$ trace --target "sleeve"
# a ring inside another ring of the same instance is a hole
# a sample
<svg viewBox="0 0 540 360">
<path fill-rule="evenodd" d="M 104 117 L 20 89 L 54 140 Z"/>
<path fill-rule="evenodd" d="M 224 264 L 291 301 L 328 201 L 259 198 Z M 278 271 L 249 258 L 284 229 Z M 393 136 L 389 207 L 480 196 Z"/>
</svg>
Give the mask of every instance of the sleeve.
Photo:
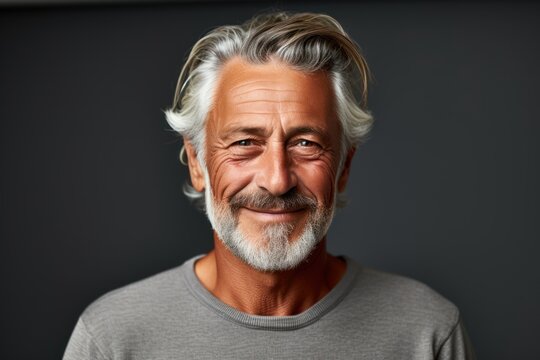
<svg viewBox="0 0 540 360">
<path fill-rule="evenodd" d="M 107 359 L 97 345 L 94 339 L 87 329 L 82 319 L 79 318 L 68 344 L 63 357 L 63 360 L 107 360 Z"/>
<path fill-rule="evenodd" d="M 474 360 L 476 359 L 473 348 L 461 319 L 460 318 L 448 337 L 442 345 L 436 357 L 437 360 Z"/>
</svg>

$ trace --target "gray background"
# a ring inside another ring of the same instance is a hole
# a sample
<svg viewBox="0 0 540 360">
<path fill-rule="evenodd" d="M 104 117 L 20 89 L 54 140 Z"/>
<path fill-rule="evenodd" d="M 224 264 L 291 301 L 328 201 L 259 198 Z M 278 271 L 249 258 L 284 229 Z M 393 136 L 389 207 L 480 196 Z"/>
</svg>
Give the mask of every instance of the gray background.
<svg viewBox="0 0 540 360">
<path fill-rule="evenodd" d="M 377 120 L 370 141 L 357 151 L 348 192 L 351 204 L 339 213 L 328 237 L 331 252 L 349 255 L 366 265 L 411 276 L 427 283 L 459 306 L 478 354 L 481 359 L 530 359 L 537 356 L 539 309 L 539 144 L 538 97 L 539 65 L 539 6 L 532 3 L 403 3 L 385 2 L 356 4 L 347 2 L 220 2 L 202 3 L 162 3 L 158 5 L 4 6 L 0 8 L 1 282 L 1 359 L 60 359 L 78 315 L 94 299 L 105 292 L 177 265 L 211 247 L 211 234 L 205 217 L 193 209 L 180 191 L 188 171 L 176 161 L 181 141 L 167 126 L 162 112 L 171 102 L 177 76 L 188 49 L 203 33 L 218 25 L 241 22 L 257 12 L 277 6 L 282 9 L 318 11 L 334 15 L 361 45 L 376 77 L 370 93 L 370 106 Z"/>
</svg>

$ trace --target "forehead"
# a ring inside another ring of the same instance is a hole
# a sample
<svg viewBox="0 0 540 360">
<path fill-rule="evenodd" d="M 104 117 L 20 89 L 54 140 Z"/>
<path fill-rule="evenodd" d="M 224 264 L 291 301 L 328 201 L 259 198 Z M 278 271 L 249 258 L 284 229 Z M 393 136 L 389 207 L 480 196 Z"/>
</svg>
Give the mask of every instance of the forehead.
<svg viewBox="0 0 540 360">
<path fill-rule="evenodd" d="M 291 125 L 300 125 L 304 122 L 316 122 L 318 127 L 328 127 L 335 122 L 334 100 L 331 83 L 326 72 L 321 71 L 308 73 L 297 70 L 277 60 L 273 60 L 263 64 L 251 64 L 239 58 L 235 58 L 226 63 L 221 71 L 216 90 L 214 105 L 210 121 L 219 128 L 229 125 L 245 125 L 249 123 L 256 126 L 264 126 L 279 120 L 282 126 Z"/>
</svg>

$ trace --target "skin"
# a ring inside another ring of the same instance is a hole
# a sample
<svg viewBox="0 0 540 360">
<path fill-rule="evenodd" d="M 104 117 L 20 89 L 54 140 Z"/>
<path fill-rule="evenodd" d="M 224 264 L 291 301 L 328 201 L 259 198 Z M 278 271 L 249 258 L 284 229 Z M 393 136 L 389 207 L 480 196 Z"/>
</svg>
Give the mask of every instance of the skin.
<svg viewBox="0 0 540 360">
<path fill-rule="evenodd" d="M 224 65 L 217 86 L 214 105 L 209 114 L 206 125 L 206 161 L 211 183 L 207 185 L 192 145 L 185 139 L 186 149 L 192 184 L 200 192 L 210 185 L 217 202 L 226 202 L 234 194 L 267 191 L 276 197 L 294 189 L 316 200 L 318 206 L 331 207 L 336 192 L 345 190 L 354 149 L 348 151 L 342 171 L 338 173 L 341 128 L 337 119 L 330 80 L 325 72 L 305 73 L 296 70 L 277 60 L 272 60 L 264 64 L 250 64 L 239 58 L 233 58 Z M 241 311 L 251 314 L 281 316 L 298 314 L 306 310 L 327 294 L 340 280 L 346 269 L 346 263 L 326 252 L 326 235 L 311 254 L 308 261 L 291 270 L 274 272 L 261 272 L 249 266 L 230 252 L 214 232 L 214 249 L 195 264 L 195 273 L 206 288 L 223 302 Z M 257 239 L 264 225 L 273 222 L 289 222 L 294 228 L 289 241 L 295 241 L 302 232 L 309 214 L 307 209 L 290 210 L 241 208 L 239 212 L 239 226 L 249 239 Z M 263 241 L 256 240 L 259 246 L 265 246 Z"/>
</svg>

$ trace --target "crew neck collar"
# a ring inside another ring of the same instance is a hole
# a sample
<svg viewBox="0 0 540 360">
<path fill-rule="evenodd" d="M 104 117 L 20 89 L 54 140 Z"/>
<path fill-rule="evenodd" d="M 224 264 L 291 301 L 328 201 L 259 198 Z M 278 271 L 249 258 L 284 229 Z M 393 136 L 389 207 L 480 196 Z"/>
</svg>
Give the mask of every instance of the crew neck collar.
<svg viewBox="0 0 540 360">
<path fill-rule="evenodd" d="M 290 316 L 269 316 L 253 315 L 242 312 L 224 303 L 216 297 L 203 286 L 195 274 L 194 266 L 196 261 L 204 255 L 200 255 L 186 261 L 182 267 L 185 282 L 192 294 L 202 303 L 223 318 L 242 326 L 254 329 L 269 330 L 295 330 L 309 325 L 315 322 L 340 303 L 350 290 L 358 273 L 360 268 L 356 262 L 347 256 L 342 257 L 346 262 L 347 267 L 345 273 L 337 284 L 321 299 L 302 313 Z"/>
</svg>

